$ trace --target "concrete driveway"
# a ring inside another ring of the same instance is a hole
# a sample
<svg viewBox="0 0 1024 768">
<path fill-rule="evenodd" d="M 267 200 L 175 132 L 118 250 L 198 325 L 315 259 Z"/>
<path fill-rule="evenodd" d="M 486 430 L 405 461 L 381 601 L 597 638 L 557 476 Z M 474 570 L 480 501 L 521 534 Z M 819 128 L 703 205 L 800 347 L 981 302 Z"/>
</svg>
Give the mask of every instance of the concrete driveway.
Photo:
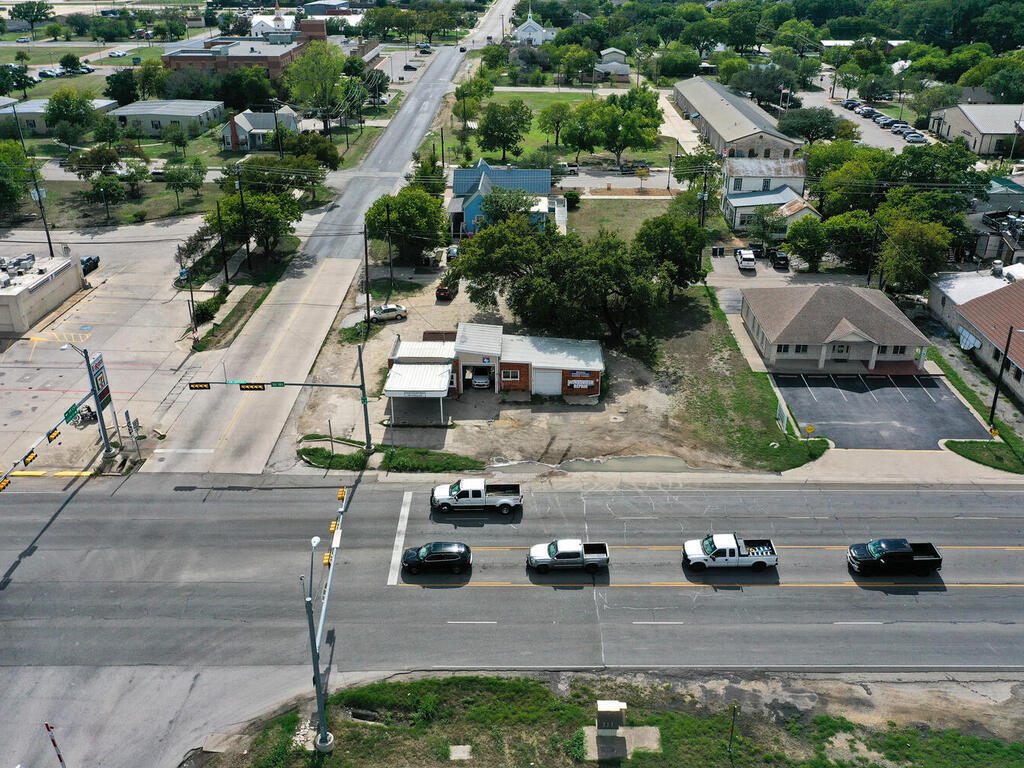
<svg viewBox="0 0 1024 768">
<path fill-rule="evenodd" d="M 775 381 L 800 426 L 814 425 L 816 437 L 828 437 L 839 448 L 862 449 L 937 450 L 941 439 L 990 439 L 989 433 L 978 419 L 952 392 L 944 379 L 926 375 L 794 375 L 772 374 Z"/>
</svg>

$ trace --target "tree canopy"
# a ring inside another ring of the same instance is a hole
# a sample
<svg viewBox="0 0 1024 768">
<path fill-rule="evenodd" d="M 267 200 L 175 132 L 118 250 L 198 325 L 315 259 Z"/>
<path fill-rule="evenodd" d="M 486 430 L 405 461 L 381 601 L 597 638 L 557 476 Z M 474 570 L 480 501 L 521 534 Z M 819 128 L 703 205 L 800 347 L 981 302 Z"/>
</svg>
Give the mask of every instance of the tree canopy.
<svg viewBox="0 0 1024 768">
<path fill-rule="evenodd" d="M 375 201 L 366 213 L 365 222 L 368 235 L 374 239 L 387 240 L 390 232 L 391 242 L 402 258 L 412 260 L 423 252 L 442 244 L 446 238 L 447 220 L 438 198 L 417 187 L 404 187 L 397 195 L 385 195 Z M 390 230 L 388 224 L 388 208 L 390 208 Z"/>
</svg>

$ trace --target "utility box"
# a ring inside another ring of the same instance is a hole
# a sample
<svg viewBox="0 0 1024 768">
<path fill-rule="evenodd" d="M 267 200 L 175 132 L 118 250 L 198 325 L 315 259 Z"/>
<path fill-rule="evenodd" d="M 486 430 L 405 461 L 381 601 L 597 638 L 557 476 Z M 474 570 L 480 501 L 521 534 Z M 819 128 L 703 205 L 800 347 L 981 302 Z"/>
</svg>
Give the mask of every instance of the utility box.
<svg viewBox="0 0 1024 768">
<path fill-rule="evenodd" d="M 614 736 L 624 724 L 627 703 L 613 700 L 598 700 L 597 705 L 597 736 Z"/>
</svg>

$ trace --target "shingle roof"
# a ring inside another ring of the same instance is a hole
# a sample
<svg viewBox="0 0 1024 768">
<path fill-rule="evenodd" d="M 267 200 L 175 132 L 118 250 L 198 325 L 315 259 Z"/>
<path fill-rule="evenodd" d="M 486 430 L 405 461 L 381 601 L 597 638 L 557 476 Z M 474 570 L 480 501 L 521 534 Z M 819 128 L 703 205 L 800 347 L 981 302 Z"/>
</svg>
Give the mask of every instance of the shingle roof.
<svg viewBox="0 0 1024 768">
<path fill-rule="evenodd" d="M 453 175 L 453 195 L 459 197 L 470 195 L 476 192 L 484 180 L 494 187 L 521 189 L 532 194 L 547 196 L 551 191 L 551 169 L 510 169 L 490 167 L 482 158 L 473 167 L 465 169 L 455 169 Z"/>
<path fill-rule="evenodd" d="M 727 87 L 703 77 L 697 76 L 676 84 L 675 90 L 683 95 L 693 107 L 715 130 L 726 141 L 733 141 L 758 132 L 763 132 L 796 145 L 802 144 L 801 140 L 785 135 L 776 128 L 776 120 L 752 101 L 730 91 Z"/>
<path fill-rule="evenodd" d="M 858 335 L 868 341 L 883 345 L 923 346 L 929 343 L 927 339 L 880 290 L 845 286 L 791 286 L 789 287 L 743 289 L 744 300 L 760 324 L 770 343 L 821 344 Z"/>
<path fill-rule="evenodd" d="M 466 353 L 487 356 L 499 356 L 502 349 L 502 326 L 472 323 L 458 323 L 457 328 L 455 349 L 458 354 Z"/>
<path fill-rule="evenodd" d="M 535 368 L 562 369 L 580 369 L 592 371 L 603 371 L 605 367 L 600 343 L 595 340 L 582 340 L 528 336 L 504 335 L 501 340 L 501 362 L 531 363 Z"/>
<path fill-rule="evenodd" d="M 723 175 L 727 177 L 762 177 L 785 178 L 802 178 L 806 176 L 806 161 L 801 158 L 735 158 L 725 158 L 723 165 Z"/>
<path fill-rule="evenodd" d="M 1006 337 L 1010 327 L 1024 329 L 1024 282 L 1014 282 L 1004 287 L 968 301 L 958 307 L 958 312 L 994 345 L 1002 350 L 1006 342 Z M 1024 334 L 1014 333 L 1011 341 L 1009 353 L 1010 360 L 1020 367 L 1024 367 Z"/>
<path fill-rule="evenodd" d="M 175 100 L 153 100 L 139 101 L 117 108 L 110 113 L 115 116 L 122 116 L 160 114 L 171 116 L 198 116 L 210 111 L 224 106 L 222 101 L 210 101 L 177 99 Z"/>
<path fill-rule="evenodd" d="M 254 112 L 250 110 L 246 110 L 235 116 L 236 125 L 246 131 L 250 132 L 262 130 L 270 131 L 275 129 L 275 117 L 273 112 Z M 294 130 L 297 124 L 297 114 L 290 108 L 286 106 L 277 111 L 277 123 Z M 226 126 L 224 130 L 230 130 L 230 126 Z"/>
</svg>

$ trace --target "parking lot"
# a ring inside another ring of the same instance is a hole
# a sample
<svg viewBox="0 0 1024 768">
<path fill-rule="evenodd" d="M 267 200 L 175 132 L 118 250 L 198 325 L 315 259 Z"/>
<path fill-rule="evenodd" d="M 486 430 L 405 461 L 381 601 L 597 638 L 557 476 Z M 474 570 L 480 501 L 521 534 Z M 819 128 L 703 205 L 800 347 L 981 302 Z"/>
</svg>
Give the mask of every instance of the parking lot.
<svg viewBox="0 0 1024 768">
<path fill-rule="evenodd" d="M 841 107 L 839 103 L 832 102 L 827 98 L 828 90 L 800 92 L 799 96 L 803 102 L 803 107 L 826 107 L 839 117 L 853 122 L 861 131 L 861 142 L 871 146 L 892 149 L 898 154 L 907 146 L 914 146 L 907 143 L 903 138 L 877 126 L 874 122 Z M 841 101 L 845 97 L 846 89 L 837 88 L 835 97 Z M 934 139 L 927 136 L 929 143 L 934 143 Z"/>
<path fill-rule="evenodd" d="M 986 439 L 990 437 L 984 426 L 953 393 L 942 378 L 926 375 L 867 375 L 773 374 L 774 379 L 790 409 L 802 428 L 812 424 L 815 428 L 814 435 L 831 439 L 838 448 L 873 449 L 936 450 L 941 439 Z"/>
</svg>

